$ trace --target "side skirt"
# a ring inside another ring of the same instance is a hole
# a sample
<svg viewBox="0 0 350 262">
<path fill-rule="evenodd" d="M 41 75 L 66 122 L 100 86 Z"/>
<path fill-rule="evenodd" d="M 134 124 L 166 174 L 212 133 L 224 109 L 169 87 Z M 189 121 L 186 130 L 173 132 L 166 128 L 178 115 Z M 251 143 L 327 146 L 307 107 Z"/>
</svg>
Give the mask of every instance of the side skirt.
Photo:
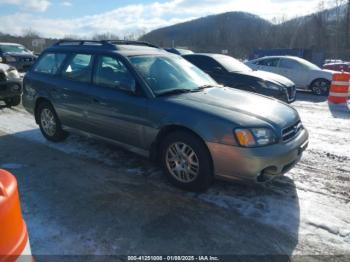
<svg viewBox="0 0 350 262">
<path fill-rule="evenodd" d="M 97 135 L 66 126 L 62 126 L 62 129 L 70 133 L 72 133 L 84 136 L 89 138 L 93 138 L 98 140 L 102 140 L 108 143 L 113 144 L 126 150 L 136 154 L 142 156 L 146 158 L 150 158 L 150 152 L 147 150 L 137 147 L 127 144 L 108 138 Z"/>
</svg>

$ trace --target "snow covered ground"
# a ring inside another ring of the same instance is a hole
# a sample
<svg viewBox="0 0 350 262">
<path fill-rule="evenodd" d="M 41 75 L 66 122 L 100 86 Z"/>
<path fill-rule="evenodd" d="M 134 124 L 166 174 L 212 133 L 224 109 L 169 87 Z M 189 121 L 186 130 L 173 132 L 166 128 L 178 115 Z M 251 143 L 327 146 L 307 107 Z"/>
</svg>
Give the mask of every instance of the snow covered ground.
<svg viewBox="0 0 350 262">
<path fill-rule="evenodd" d="M 42 136 L 32 117 L 21 107 L 10 109 L 4 108 L 0 109 L 0 131 L 12 136 L 17 137 L 55 149 L 72 156 L 98 161 L 103 165 L 111 166 L 128 174 L 143 177 L 147 177 L 154 186 L 168 188 L 172 193 L 191 200 L 208 203 L 229 213 L 236 212 L 238 216 L 252 220 L 259 224 L 267 225 L 296 239 L 297 243 L 292 254 L 317 255 L 350 254 L 350 109 L 344 106 L 329 106 L 325 99 L 301 93 L 293 105 L 298 111 L 304 124 L 310 133 L 310 140 L 309 147 L 304 154 L 301 162 L 284 177 L 276 180 L 264 186 L 251 186 L 217 181 L 208 192 L 199 194 L 190 193 L 174 190 L 161 179 L 161 171 L 150 163 L 124 151 L 108 145 L 103 142 L 97 141 L 84 137 L 73 135 L 65 142 L 60 144 L 54 144 L 46 141 Z M 0 167 L 12 170 L 25 168 L 22 163 L 4 163 L 0 158 Z"/>
</svg>

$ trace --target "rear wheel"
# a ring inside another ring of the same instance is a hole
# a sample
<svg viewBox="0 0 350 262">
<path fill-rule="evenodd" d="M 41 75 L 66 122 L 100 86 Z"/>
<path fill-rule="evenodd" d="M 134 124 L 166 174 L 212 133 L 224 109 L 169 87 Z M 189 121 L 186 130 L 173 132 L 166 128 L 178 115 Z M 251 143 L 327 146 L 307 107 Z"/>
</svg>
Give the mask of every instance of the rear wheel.
<svg viewBox="0 0 350 262">
<path fill-rule="evenodd" d="M 196 136 L 189 132 L 181 131 L 177 131 L 166 136 L 161 146 L 161 158 L 163 170 L 166 176 L 171 183 L 176 186 L 183 189 L 193 191 L 204 191 L 211 185 L 213 178 L 212 164 L 209 152 L 205 144 Z"/>
<path fill-rule="evenodd" d="M 311 90 L 313 93 L 313 94 L 321 96 L 322 95 L 328 95 L 331 82 L 325 79 L 316 79 L 311 85 Z"/>
<path fill-rule="evenodd" d="M 50 103 L 46 102 L 42 102 L 38 107 L 37 111 L 40 129 L 45 138 L 51 141 L 56 142 L 62 141 L 66 138 L 68 134 L 61 128 L 61 124 L 54 109 Z"/>
<path fill-rule="evenodd" d="M 21 96 L 13 96 L 15 97 L 7 98 L 4 100 L 6 105 L 6 106 L 11 107 L 18 106 L 21 102 Z"/>
</svg>

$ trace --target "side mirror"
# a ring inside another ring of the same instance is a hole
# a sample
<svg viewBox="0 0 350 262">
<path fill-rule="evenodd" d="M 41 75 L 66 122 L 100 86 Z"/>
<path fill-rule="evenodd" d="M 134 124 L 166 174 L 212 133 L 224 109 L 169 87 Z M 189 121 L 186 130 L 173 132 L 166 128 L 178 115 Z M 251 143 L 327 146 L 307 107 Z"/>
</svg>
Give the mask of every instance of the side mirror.
<svg viewBox="0 0 350 262">
<path fill-rule="evenodd" d="M 118 87 L 119 89 L 129 93 L 131 94 L 135 94 L 136 92 L 136 83 L 135 79 L 131 78 L 127 79 L 125 79 L 119 82 Z"/>
</svg>

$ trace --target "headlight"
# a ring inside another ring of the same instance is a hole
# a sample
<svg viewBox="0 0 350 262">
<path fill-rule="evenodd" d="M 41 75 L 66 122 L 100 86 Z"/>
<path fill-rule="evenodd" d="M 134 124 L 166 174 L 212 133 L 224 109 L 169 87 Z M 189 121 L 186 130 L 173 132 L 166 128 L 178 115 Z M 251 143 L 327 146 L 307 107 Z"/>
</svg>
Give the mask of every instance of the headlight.
<svg viewBox="0 0 350 262">
<path fill-rule="evenodd" d="M 15 68 L 10 68 L 7 72 L 7 78 L 10 80 L 16 80 L 20 79 L 20 76 L 18 72 Z"/>
<path fill-rule="evenodd" d="M 278 91 L 283 89 L 283 88 L 277 85 L 267 81 L 259 81 L 259 84 L 264 88 L 270 89 L 273 90 L 278 90 Z"/>
<path fill-rule="evenodd" d="M 236 129 L 234 132 L 237 139 L 237 140 L 241 146 L 246 147 L 252 147 L 263 146 L 275 143 L 276 141 L 276 137 L 272 130 L 268 128 L 252 128 L 248 129 Z"/>
<path fill-rule="evenodd" d="M 16 62 L 16 58 L 11 56 L 6 56 L 4 57 L 6 62 Z"/>
<path fill-rule="evenodd" d="M 11 86 L 11 91 L 16 92 L 20 91 L 21 89 L 22 88 L 18 85 L 15 85 Z"/>
</svg>

